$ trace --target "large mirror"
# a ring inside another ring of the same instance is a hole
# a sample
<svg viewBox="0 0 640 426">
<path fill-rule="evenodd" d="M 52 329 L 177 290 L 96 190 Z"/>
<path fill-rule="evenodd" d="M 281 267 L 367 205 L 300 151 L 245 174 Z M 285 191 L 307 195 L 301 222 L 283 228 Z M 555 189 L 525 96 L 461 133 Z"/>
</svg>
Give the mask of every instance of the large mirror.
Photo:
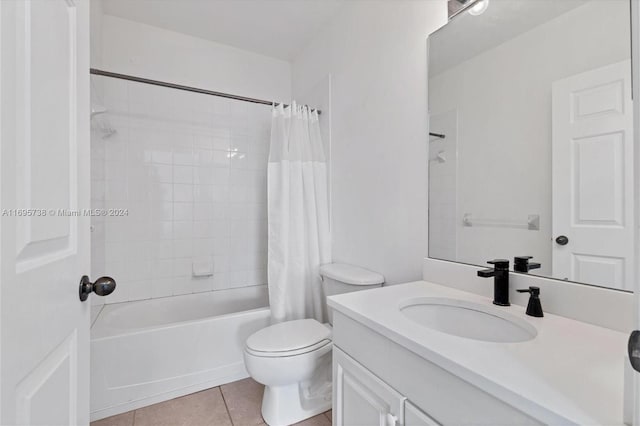
<svg viewBox="0 0 640 426">
<path fill-rule="evenodd" d="M 457 14 L 449 23 L 429 38 L 429 107 L 430 111 L 429 172 L 429 257 L 485 266 L 488 259 L 532 256 L 530 274 L 631 291 L 633 280 L 634 233 L 633 130 L 631 87 L 630 0 L 484 0 Z"/>
</svg>

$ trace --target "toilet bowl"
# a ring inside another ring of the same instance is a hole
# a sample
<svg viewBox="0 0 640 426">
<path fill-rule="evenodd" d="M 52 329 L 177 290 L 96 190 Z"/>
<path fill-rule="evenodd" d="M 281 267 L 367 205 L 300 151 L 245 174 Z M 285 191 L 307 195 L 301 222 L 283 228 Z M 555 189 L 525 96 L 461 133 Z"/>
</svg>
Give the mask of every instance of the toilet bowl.
<svg viewBox="0 0 640 426">
<path fill-rule="evenodd" d="M 246 369 L 254 380 L 265 385 L 262 407 L 263 418 L 270 426 L 291 424 L 329 410 L 331 406 L 331 354 L 332 346 L 330 326 L 324 325 L 313 319 L 305 319 L 280 323 L 261 330 L 251 336 L 247 341 L 244 353 Z"/>
<path fill-rule="evenodd" d="M 332 367 L 332 332 L 330 324 L 323 324 L 314 319 L 301 319 L 275 324 L 258 331 L 248 338 L 245 345 L 244 358 L 247 371 L 254 380 L 265 385 L 262 406 L 262 417 L 271 426 L 290 425 L 331 409 Z M 384 279 L 382 275 L 359 267 L 336 263 L 321 266 L 320 270 L 323 280 L 324 297 L 338 294 L 382 286 Z M 329 320 L 331 324 L 332 316 L 329 312 Z"/>
</svg>

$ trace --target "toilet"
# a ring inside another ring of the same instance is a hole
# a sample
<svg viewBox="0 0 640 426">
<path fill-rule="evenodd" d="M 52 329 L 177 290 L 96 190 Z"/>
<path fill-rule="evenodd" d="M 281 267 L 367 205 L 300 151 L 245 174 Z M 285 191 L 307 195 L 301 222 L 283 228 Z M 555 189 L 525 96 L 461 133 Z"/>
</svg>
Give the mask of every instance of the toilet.
<svg viewBox="0 0 640 426">
<path fill-rule="evenodd" d="M 329 324 L 323 324 L 313 319 L 292 320 L 272 325 L 252 334 L 246 341 L 244 355 L 246 368 L 252 378 L 265 386 L 262 404 L 262 417 L 271 426 L 290 425 L 331 409 L 332 369 L 332 313 L 328 312 Z M 324 296 L 328 296 L 379 287 L 384 283 L 384 277 L 380 274 L 355 266 L 337 263 L 333 263 L 320 266 Z"/>
</svg>

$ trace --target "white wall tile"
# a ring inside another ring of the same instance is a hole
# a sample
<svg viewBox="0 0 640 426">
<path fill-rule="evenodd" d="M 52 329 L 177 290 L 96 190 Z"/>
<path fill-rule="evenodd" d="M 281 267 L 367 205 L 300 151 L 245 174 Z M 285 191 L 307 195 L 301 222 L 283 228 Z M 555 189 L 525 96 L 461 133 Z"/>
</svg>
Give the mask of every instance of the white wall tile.
<svg viewBox="0 0 640 426">
<path fill-rule="evenodd" d="M 193 235 L 193 229 L 194 223 L 191 221 L 173 221 L 173 239 L 191 239 Z"/>
<path fill-rule="evenodd" d="M 193 203 L 193 221 L 202 221 L 209 220 L 213 219 L 214 209 L 214 203 Z"/>
<path fill-rule="evenodd" d="M 124 83 L 105 99 L 107 110 L 118 107 L 118 113 L 113 115 L 118 137 L 112 140 L 92 139 L 92 208 L 128 208 L 129 216 L 94 219 L 92 266 L 95 271 L 112 275 L 118 281 L 118 291 L 106 299 L 107 303 L 153 298 L 261 284 L 266 283 L 266 174 L 270 119 L 270 109 L 261 105 L 251 105 L 192 94 L 177 93 L 168 89 L 146 88 L 136 83 Z M 211 277 L 192 277 L 193 258 L 212 257 L 215 275 Z M 136 114 L 129 117 L 127 110 Z"/>
<path fill-rule="evenodd" d="M 229 238 L 222 237 L 218 237 L 213 239 L 213 254 L 217 256 L 219 256 L 228 255 L 229 245 Z"/>
<path fill-rule="evenodd" d="M 194 180 L 193 171 L 193 167 L 187 166 L 173 165 L 173 182 L 183 184 L 193 184 L 193 178 Z"/>
<path fill-rule="evenodd" d="M 153 251 L 155 259 L 169 259 L 173 258 L 173 246 L 171 240 L 156 240 L 153 244 Z"/>
<path fill-rule="evenodd" d="M 225 203 L 225 204 L 229 201 L 230 185 L 213 185 L 212 189 L 212 193 L 211 200 L 215 203 Z"/>
<path fill-rule="evenodd" d="M 151 172 L 151 177 L 154 182 L 165 183 L 173 183 L 174 181 L 173 170 L 171 164 L 155 164 L 155 162 L 150 170 Z"/>
<path fill-rule="evenodd" d="M 174 277 L 190 277 L 192 274 L 192 260 L 189 258 L 174 258 L 173 261 L 173 273 Z"/>
<path fill-rule="evenodd" d="M 193 151 L 190 147 L 188 148 L 174 148 L 173 155 L 173 165 L 194 165 L 194 158 Z"/>
<path fill-rule="evenodd" d="M 203 238 L 207 239 L 212 238 L 215 236 L 214 232 L 214 228 L 213 221 L 209 220 L 210 221 L 197 221 L 193 222 L 193 239 Z"/>
<path fill-rule="evenodd" d="M 110 181 L 105 181 L 105 200 L 112 201 L 125 201 L 127 198 L 127 186 L 125 180 L 114 180 Z"/>
<path fill-rule="evenodd" d="M 151 275 L 154 279 L 159 278 L 173 277 L 173 259 L 155 259 L 152 264 L 152 270 Z"/>
<path fill-rule="evenodd" d="M 153 220 L 164 221 L 169 221 L 173 220 L 174 216 L 174 210 L 175 208 L 174 203 L 170 202 L 158 201 L 159 202 L 150 203 L 151 209 L 151 217 Z"/>
<path fill-rule="evenodd" d="M 213 191 L 214 189 L 212 185 L 193 185 L 193 201 L 197 203 L 213 203 Z"/>
<path fill-rule="evenodd" d="M 173 203 L 173 212 L 174 220 L 179 221 L 190 221 L 194 220 L 194 214 L 193 203 Z"/>
<path fill-rule="evenodd" d="M 192 242 L 193 253 L 196 253 L 201 256 L 213 256 L 214 252 L 214 247 L 213 238 L 194 238 Z"/>
<path fill-rule="evenodd" d="M 214 286 L 214 281 L 213 277 L 193 277 L 189 282 L 188 286 L 192 293 L 196 293 L 208 291 L 212 291 Z"/>
<path fill-rule="evenodd" d="M 174 281 L 172 276 L 168 278 L 161 278 L 153 279 L 151 285 L 151 297 L 154 298 L 164 297 L 171 296 L 173 292 L 173 285 Z"/>
<path fill-rule="evenodd" d="M 172 240 L 173 254 L 173 258 L 190 258 L 194 255 L 193 244 L 192 239 L 183 239 L 179 240 Z M 195 254 L 200 254 L 199 252 L 195 252 Z"/>
<path fill-rule="evenodd" d="M 209 185 L 214 183 L 214 169 L 210 166 L 198 166 L 193 168 L 193 184 Z M 218 169 L 223 171 L 226 169 Z"/>
<path fill-rule="evenodd" d="M 176 202 L 194 202 L 194 186 L 191 184 L 173 184 L 173 200 Z"/>
<path fill-rule="evenodd" d="M 152 182 L 151 187 L 151 196 L 152 200 L 159 200 L 169 202 L 173 202 L 173 184 L 169 183 Z"/>
<path fill-rule="evenodd" d="M 212 162 L 213 166 L 225 168 L 230 166 L 230 156 L 231 156 L 229 151 L 214 150 L 212 153 Z"/>
</svg>

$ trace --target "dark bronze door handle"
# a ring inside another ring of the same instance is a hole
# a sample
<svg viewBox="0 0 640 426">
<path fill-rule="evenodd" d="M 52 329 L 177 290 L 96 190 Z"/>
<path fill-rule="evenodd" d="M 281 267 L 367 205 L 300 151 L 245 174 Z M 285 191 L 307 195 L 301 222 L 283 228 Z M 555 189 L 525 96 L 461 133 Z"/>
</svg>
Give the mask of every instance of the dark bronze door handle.
<svg viewBox="0 0 640 426">
<path fill-rule="evenodd" d="M 569 240 L 568 237 L 567 237 L 563 235 L 559 235 L 555 240 L 555 242 L 559 245 L 563 246 L 567 244 L 568 244 Z"/>
<path fill-rule="evenodd" d="M 84 275 L 81 279 L 79 287 L 79 297 L 81 301 L 86 301 L 90 293 L 93 292 L 100 296 L 105 296 L 111 294 L 115 290 L 116 286 L 116 282 L 113 278 L 106 276 L 98 278 L 94 283 L 91 282 L 88 276 Z"/>
<path fill-rule="evenodd" d="M 640 372 L 640 330 L 634 330 L 631 334 L 628 341 L 628 355 L 632 366 L 635 370 Z"/>
</svg>

